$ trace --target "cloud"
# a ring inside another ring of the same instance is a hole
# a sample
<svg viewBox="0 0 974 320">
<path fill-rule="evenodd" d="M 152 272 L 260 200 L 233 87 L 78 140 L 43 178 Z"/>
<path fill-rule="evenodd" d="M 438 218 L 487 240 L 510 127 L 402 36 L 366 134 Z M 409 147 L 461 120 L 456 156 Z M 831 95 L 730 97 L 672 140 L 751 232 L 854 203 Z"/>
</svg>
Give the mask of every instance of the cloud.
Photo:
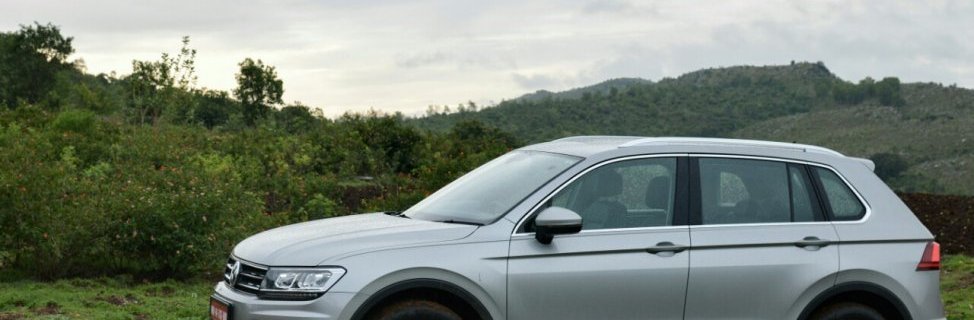
<svg viewBox="0 0 974 320">
<path fill-rule="evenodd" d="M 597 1 L 592 1 L 582 7 L 582 12 L 588 14 L 611 14 L 640 15 L 648 15 L 653 16 L 659 13 L 658 9 L 651 2 L 647 4 L 646 2 L 640 3 L 635 3 L 630 1 L 618 0 L 595 0 Z"/>
<path fill-rule="evenodd" d="M 396 65 L 403 68 L 413 68 L 439 64 L 453 60 L 453 58 L 442 52 L 434 52 L 430 53 L 424 53 L 406 56 L 401 56 L 396 59 Z"/>
<path fill-rule="evenodd" d="M 855 81 L 864 77 L 898 76 L 905 81 L 932 81 L 974 88 L 974 40 L 966 30 L 974 30 L 974 2 L 957 0 L 913 1 L 859 0 L 792 1 L 788 0 L 699 2 L 695 1 L 554 0 L 532 1 L 505 0 L 474 2 L 440 0 L 414 1 L 228 1 L 153 0 L 137 2 L 118 0 L 64 2 L 52 0 L 6 3 L 0 13 L 0 30 L 13 30 L 33 21 L 58 23 L 65 34 L 75 37 L 76 58 L 84 58 L 90 72 L 131 72 L 131 59 L 158 59 L 161 52 L 176 52 L 181 36 L 191 35 L 201 87 L 231 90 L 238 63 L 246 57 L 256 58 L 276 67 L 285 84 L 285 101 L 297 100 L 324 108 L 328 116 L 374 108 L 420 115 L 428 104 L 454 104 L 469 101 L 497 101 L 540 89 L 559 91 L 619 77 L 639 77 L 656 80 L 703 68 L 746 64 L 763 65 L 803 61 L 822 61 L 838 76 Z"/>
<path fill-rule="evenodd" d="M 535 90 L 560 86 L 563 81 L 560 81 L 556 78 L 552 76 L 540 74 L 536 74 L 526 75 L 518 73 L 512 73 L 511 78 L 519 87 L 529 90 Z"/>
</svg>

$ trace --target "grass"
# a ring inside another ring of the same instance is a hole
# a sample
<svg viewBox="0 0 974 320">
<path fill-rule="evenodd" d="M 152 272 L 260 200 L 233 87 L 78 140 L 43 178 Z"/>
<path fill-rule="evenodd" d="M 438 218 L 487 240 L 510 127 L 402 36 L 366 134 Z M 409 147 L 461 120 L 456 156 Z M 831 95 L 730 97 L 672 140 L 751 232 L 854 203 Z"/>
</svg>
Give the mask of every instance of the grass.
<svg viewBox="0 0 974 320">
<path fill-rule="evenodd" d="M 974 258 L 963 256 L 946 256 L 942 262 L 941 269 L 941 295 L 948 319 L 974 319 Z"/>
<path fill-rule="evenodd" d="M 205 319 L 208 298 L 212 290 L 213 283 L 209 281 L 139 283 L 124 279 L 100 278 L 96 279 L 74 279 L 51 282 L 24 281 L 0 282 L 0 320 L 29 319 Z M 948 319 L 974 319 L 974 258 L 965 256 L 946 256 L 942 263 L 942 296 Z"/>
<path fill-rule="evenodd" d="M 130 279 L 98 278 L 96 279 L 73 279 L 50 282 L 25 281 L 9 282 L 0 282 L 0 320 L 29 319 L 206 319 L 208 298 L 213 289 L 213 282 L 199 280 L 191 282 L 168 281 L 151 283 L 133 283 Z"/>
</svg>

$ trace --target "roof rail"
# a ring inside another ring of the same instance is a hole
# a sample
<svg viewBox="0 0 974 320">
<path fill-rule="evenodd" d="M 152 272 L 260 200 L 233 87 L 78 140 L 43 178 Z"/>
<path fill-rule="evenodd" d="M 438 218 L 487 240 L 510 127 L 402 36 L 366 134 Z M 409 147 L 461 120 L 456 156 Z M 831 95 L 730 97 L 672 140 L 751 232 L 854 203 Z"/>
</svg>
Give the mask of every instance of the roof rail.
<svg viewBox="0 0 974 320">
<path fill-rule="evenodd" d="M 814 153 L 825 154 L 837 156 L 845 156 L 834 150 L 822 147 L 802 144 L 740 139 L 706 138 L 666 137 L 657 137 L 655 138 L 643 138 L 629 141 L 618 146 L 620 148 L 640 146 L 657 145 L 689 144 L 694 145 L 733 146 L 740 146 L 770 148 L 781 149 L 787 149 L 805 152 Z"/>
<path fill-rule="evenodd" d="M 591 136 L 571 136 L 558 139 L 551 141 L 554 142 L 582 142 L 601 141 L 624 140 L 640 139 L 642 137 L 630 136 L 622 136 L 600 135 L 593 135 Z"/>
</svg>

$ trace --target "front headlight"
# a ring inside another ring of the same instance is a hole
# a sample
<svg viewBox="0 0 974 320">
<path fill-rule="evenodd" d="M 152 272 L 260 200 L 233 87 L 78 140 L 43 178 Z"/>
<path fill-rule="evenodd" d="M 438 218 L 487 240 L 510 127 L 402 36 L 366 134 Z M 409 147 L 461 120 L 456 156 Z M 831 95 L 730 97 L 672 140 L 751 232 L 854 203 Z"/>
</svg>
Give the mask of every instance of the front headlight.
<svg viewBox="0 0 974 320">
<path fill-rule="evenodd" d="M 306 268 L 280 267 L 280 268 L 272 267 L 268 269 L 258 294 L 259 298 L 279 300 L 309 300 L 319 297 L 323 294 L 339 280 L 346 272 L 344 269 L 336 267 Z"/>
</svg>

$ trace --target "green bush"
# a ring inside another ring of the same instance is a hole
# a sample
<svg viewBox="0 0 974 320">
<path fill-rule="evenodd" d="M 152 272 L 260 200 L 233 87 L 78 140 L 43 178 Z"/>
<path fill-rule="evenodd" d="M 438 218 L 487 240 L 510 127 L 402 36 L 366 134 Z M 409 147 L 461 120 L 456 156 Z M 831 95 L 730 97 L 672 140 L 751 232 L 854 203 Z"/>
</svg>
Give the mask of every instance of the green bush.
<svg viewBox="0 0 974 320">
<path fill-rule="evenodd" d="M 200 154 L 195 157 L 167 157 L 175 155 L 158 144 L 177 146 L 188 137 L 182 131 L 128 136 L 123 143 L 130 146 L 156 145 L 155 152 L 143 152 L 139 148 L 126 149 L 113 159 L 102 159 L 89 166 L 83 165 L 72 146 L 65 146 L 58 153 L 48 134 L 12 125 L 3 129 L 0 144 L 6 152 L 0 153 L 0 216 L 4 263 L 40 278 L 54 278 L 69 275 L 93 275 L 123 273 L 159 277 L 188 277 L 216 271 L 234 244 L 249 235 L 281 223 L 277 218 L 263 214 L 261 197 L 245 188 L 228 157 Z M 84 131 L 91 126 L 88 120 L 75 121 L 76 115 L 60 117 L 71 119 L 51 126 L 50 130 Z M 193 147 L 185 146 L 188 154 L 195 151 Z"/>
<path fill-rule="evenodd" d="M 141 277 L 197 277 L 219 272 L 233 245 L 251 234 L 279 225 L 372 210 L 403 210 L 454 178 L 513 147 L 511 136 L 477 122 L 464 122 L 448 133 L 426 132 L 408 124 L 402 115 L 348 114 L 336 120 L 324 119 L 320 111 L 296 103 L 278 110 L 283 82 L 273 76 L 273 67 L 259 65 L 272 82 L 240 81 L 243 89 L 272 84 L 271 96 L 252 95 L 253 90 L 236 90 L 236 99 L 226 92 L 195 88 L 194 53 L 185 37 L 180 52 L 152 61 L 134 61 L 132 73 L 123 76 L 86 74 L 79 65 L 67 63 L 71 39 L 61 36 L 56 26 L 35 24 L 14 32 L 0 32 L 0 69 L 17 71 L 0 75 L 0 266 L 4 271 L 41 278 L 124 274 Z M 248 69 L 242 67 L 240 79 L 249 80 Z M 257 105 L 260 117 L 249 113 Z M 472 103 L 465 113 L 477 109 Z"/>
</svg>

